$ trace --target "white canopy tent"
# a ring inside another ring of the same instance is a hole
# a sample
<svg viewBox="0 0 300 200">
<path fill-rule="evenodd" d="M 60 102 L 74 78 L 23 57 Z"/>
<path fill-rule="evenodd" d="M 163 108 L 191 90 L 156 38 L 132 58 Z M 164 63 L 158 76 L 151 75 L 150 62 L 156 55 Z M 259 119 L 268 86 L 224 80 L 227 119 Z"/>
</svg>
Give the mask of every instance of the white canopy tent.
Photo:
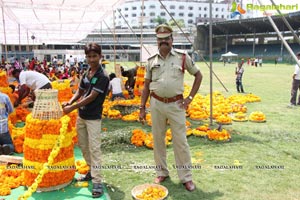
<svg viewBox="0 0 300 200">
<path fill-rule="evenodd" d="M 231 58 L 238 57 L 238 54 L 233 53 L 230 51 L 226 53 L 221 55 L 222 58 Z"/>
<path fill-rule="evenodd" d="M 89 33 L 96 28 L 100 29 L 100 22 L 108 16 L 113 14 L 113 8 L 124 1 L 122 0 L 47 0 L 0 0 L 0 4 L 1 8 L 0 13 L 0 43 L 5 44 L 36 44 L 49 43 L 53 44 L 58 43 L 75 43 L 84 38 Z"/>
<path fill-rule="evenodd" d="M 219 60 L 226 62 L 230 63 L 234 60 L 237 60 L 238 56 L 238 54 L 233 53 L 230 51 L 226 53 L 221 55 L 221 59 Z"/>
</svg>

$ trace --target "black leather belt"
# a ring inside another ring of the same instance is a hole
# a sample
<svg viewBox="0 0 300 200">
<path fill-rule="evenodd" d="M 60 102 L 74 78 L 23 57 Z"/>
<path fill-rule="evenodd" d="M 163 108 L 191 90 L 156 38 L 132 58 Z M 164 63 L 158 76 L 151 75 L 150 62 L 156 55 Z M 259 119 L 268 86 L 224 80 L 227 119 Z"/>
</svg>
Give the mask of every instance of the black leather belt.
<svg viewBox="0 0 300 200">
<path fill-rule="evenodd" d="M 150 95 L 151 96 L 158 100 L 162 102 L 167 103 L 175 102 L 181 99 L 183 99 L 183 95 L 181 94 L 173 97 L 167 98 L 161 97 L 157 95 L 153 92 L 151 92 Z"/>
</svg>

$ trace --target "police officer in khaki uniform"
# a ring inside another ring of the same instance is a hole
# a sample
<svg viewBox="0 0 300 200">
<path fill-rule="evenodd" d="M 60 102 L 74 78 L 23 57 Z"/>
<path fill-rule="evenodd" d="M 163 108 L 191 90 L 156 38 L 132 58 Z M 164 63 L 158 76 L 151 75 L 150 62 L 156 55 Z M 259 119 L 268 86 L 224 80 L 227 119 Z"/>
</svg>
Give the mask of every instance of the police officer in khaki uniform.
<svg viewBox="0 0 300 200">
<path fill-rule="evenodd" d="M 192 191 L 196 188 L 192 181 L 191 166 L 191 160 L 189 148 L 186 137 L 186 124 L 185 112 L 199 88 L 202 80 L 202 74 L 191 59 L 189 55 L 182 51 L 172 48 L 173 41 L 172 28 L 166 25 L 158 25 L 155 30 L 157 38 L 158 52 L 149 58 L 147 64 L 146 69 L 144 90 L 143 90 L 140 109 L 140 119 L 143 123 L 145 119 L 145 105 L 148 98 L 150 95 L 150 108 L 152 120 L 152 130 L 154 142 L 154 158 L 157 168 L 157 176 L 154 181 L 156 183 L 160 183 L 169 177 L 169 173 L 166 161 L 166 155 L 165 134 L 167 126 L 167 118 L 169 121 L 171 126 L 173 146 L 177 172 L 180 180 L 188 191 Z M 185 71 L 195 76 L 192 88 L 187 98 L 183 99 L 184 85 L 184 75 Z"/>
</svg>

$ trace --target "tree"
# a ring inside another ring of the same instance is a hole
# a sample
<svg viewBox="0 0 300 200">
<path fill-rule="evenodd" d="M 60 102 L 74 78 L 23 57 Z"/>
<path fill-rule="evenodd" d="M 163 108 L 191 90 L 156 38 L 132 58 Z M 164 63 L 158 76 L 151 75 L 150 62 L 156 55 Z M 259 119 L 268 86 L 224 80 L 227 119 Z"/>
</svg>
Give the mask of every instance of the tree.
<svg viewBox="0 0 300 200">
<path fill-rule="evenodd" d="M 185 24 L 183 19 L 175 20 L 177 22 L 175 23 L 173 19 L 171 19 L 168 24 L 173 27 L 177 27 L 177 23 L 178 25 L 178 26 L 182 28 L 185 27 Z"/>
<path fill-rule="evenodd" d="M 154 19 L 154 23 L 155 21 L 158 25 L 166 23 L 168 21 L 166 19 L 159 16 L 156 16 L 158 17 Z"/>
</svg>

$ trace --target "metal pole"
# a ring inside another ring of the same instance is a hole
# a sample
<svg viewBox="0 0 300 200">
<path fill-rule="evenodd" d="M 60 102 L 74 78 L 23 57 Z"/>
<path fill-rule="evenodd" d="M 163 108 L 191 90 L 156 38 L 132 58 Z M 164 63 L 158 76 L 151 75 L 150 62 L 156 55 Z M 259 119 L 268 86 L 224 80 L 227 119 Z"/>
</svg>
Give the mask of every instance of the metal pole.
<svg viewBox="0 0 300 200">
<path fill-rule="evenodd" d="M 279 36 L 283 43 L 286 48 L 290 54 L 296 62 L 298 65 L 299 66 L 300 66 L 300 62 L 299 61 L 288 44 L 285 40 L 277 27 L 272 18 L 268 15 L 267 16 L 267 17 L 269 21 L 273 27 L 277 34 Z M 260 4 L 261 5 L 262 5 L 261 0 L 258 0 L 258 1 Z"/>
<path fill-rule="evenodd" d="M 213 73 L 212 66 L 213 68 L 212 63 L 212 1 L 214 0 L 210 0 L 209 5 L 209 49 L 210 65 L 209 69 L 210 79 L 210 126 L 212 126 L 213 122 L 213 95 L 212 97 L 213 91 L 213 80 L 212 71 Z"/>
<path fill-rule="evenodd" d="M 129 58 L 129 54 L 126 50 L 122 45 L 119 40 L 118 38 L 116 41 L 121 47 L 125 53 L 125 55 L 126 53 Z M 103 21 L 104 23 L 107 28 L 110 32 L 112 35 L 113 33 L 113 32 L 106 22 L 105 21 L 104 19 Z M 137 66 L 137 63 L 134 61 L 133 61 L 136 66 Z M 102 39 L 102 32 L 101 34 L 101 41 Z M 113 49 L 111 46 L 110 44 L 110 48 Z"/>
<path fill-rule="evenodd" d="M 135 32 L 134 32 L 132 28 L 129 24 L 125 18 L 122 14 L 120 10 L 118 8 L 118 12 L 119 12 L 121 16 L 124 20 L 128 27 L 131 31 L 136 37 L 139 41 L 140 40 L 137 36 Z M 150 57 L 151 54 L 148 50 L 143 44 L 142 47 L 144 47 Z"/>
<path fill-rule="evenodd" d="M 20 24 L 18 24 L 18 28 L 19 38 L 19 53 L 21 53 L 21 37 L 20 28 Z M 22 62 L 20 60 L 19 58 L 19 62 Z M 21 57 L 20 56 L 20 58 L 21 58 Z"/>
<path fill-rule="evenodd" d="M 113 31 L 114 45 L 113 44 L 114 49 L 113 47 L 114 53 L 114 67 L 115 73 L 117 71 L 116 68 L 116 47 L 115 43 L 116 39 L 115 32 L 115 12 L 112 8 L 113 12 Z"/>
<path fill-rule="evenodd" d="M 252 52 L 252 56 L 255 57 L 255 44 L 256 40 L 255 42 L 256 36 L 256 31 L 254 31 L 253 38 L 253 45 Z"/>
<path fill-rule="evenodd" d="M 300 44 L 300 40 L 296 33 L 295 32 L 292 28 L 289 23 L 286 19 L 285 17 L 278 8 L 277 6 L 276 8 L 276 5 L 273 0 L 270 0 L 275 7 L 278 13 L 281 17 L 283 21 L 288 28 L 291 32 L 298 43 L 299 44 Z"/>
<path fill-rule="evenodd" d="M 143 27 L 144 11 L 144 0 L 142 0 L 142 6 L 141 21 L 140 25 L 141 27 L 140 45 L 140 66 L 142 66 L 142 54 L 143 50 L 142 52 L 143 44 Z"/>
<path fill-rule="evenodd" d="M 4 12 L 4 8 L 2 5 L 2 17 L 3 23 L 4 37 L 5 51 L 6 57 L 6 61 L 8 58 L 7 48 L 6 33 L 5 25 Z"/>
</svg>

